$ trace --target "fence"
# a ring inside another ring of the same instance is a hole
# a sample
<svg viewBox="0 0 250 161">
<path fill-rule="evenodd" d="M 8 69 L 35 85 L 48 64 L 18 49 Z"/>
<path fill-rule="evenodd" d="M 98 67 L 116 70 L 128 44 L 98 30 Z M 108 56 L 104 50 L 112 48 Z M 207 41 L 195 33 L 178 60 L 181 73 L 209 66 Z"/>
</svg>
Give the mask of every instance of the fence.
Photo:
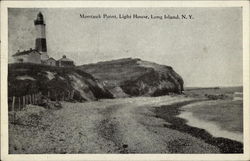
<svg viewBox="0 0 250 161">
<path fill-rule="evenodd" d="M 41 101 L 41 96 L 42 96 L 41 92 L 37 92 L 39 93 L 30 94 L 22 96 L 15 96 L 9 97 L 9 100 L 12 101 L 8 103 L 11 104 L 11 108 L 8 110 L 14 111 L 12 112 L 19 110 L 19 111 L 23 108 L 28 104 L 31 104 L 36 105 L 40 103 Z"/>
<path fill-rule="evenodd" d="M 23 96 L 12 96 L 8 98 L 8 102 L 10 114 L 11 114 L 9 120 L 10 118 L 11 123 L 16 124 L 16 112 L 22 110 L 26 105 L 30 104 L 37 105 L 45 104 L 47 103 L 43 101 L 46 101 L 53 100 L 53 99 L 57 101 L 63 101 L 72 100 L 74 96 L 75 92 L 75 90 L 70 90 L 72 91 L 62 92 L 52 92 L 48 91 L 48 93 L 44 95 L 40 92 L 32 94 L 28 94 Z"/>
<path fill-rule="evenodd" d="M 54 101 L 66 101 L 73 100 L 74 94 L 75 94 L 75 90 L 70 90 L 72 91 L 62 92 L 55 92 L 49 91 L 45 94 L 43 95 L 42 92 L 35 93 L 33 94 L 29 94 L 22 96 L 15 96 L 9 97 L 9 111 L 14 111 L 12 112 L 19 111 L 27 105 L 30 104 L 37 105 L 42 103 L 42 96 L 47 97 L 47 99 Z"/>
</svg>

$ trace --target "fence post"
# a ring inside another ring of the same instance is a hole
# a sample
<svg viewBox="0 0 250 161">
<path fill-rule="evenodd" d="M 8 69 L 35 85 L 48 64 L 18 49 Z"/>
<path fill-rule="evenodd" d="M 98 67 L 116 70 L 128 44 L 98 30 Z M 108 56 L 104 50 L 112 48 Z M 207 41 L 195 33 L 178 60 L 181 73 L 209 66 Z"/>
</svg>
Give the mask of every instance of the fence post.
<svg viewBox="0 0 250 161">
<path fill-rule="evenodd" d="M 38 92 L 35 96 L 36 100 L 36 104 L 38 104 Z"/>
<path fill-rule="evenodd" d="M 21 109 L 21 102 L 20 97 L 18 97 L 19 105 L 18 103 L 19 107 L 19 112 Z"/>
<path fill-rule="evenodd" d="M 25 96 L 26 104 L 29 104 L 28 100 L 28 96 L 26 94 Z"/>
<path fill-rule="evenodd" d="M 13 96 L 12 105 L 12 111 L 14 112 L 15 99 L 15 96 Z"/>
<path fill-rule="evenodd" d="M 25 107 L 25 96 L 23 96 L 23 107 Z"/>
<path fill-rule="evenodd" d="M 31 104 L 32 104 L 31 95 L 29 95 L 30 103 Z"/>
<path fill-rule="evenodd" d="M 30 104 L 29 95 L 27 95 L 27 103 Z"/>
<path fill-rule="evenodd" d="M 71 99 L 73 99 L 74 93 L 76 91 L 73 90 L 71 94 Z"/>
<path fill-rule="evenodd" d="M 34 96 L 34 104 L 36 104 L 36 94 L 32 95 Z"/>
<path fill-rule="evenodd" d="M 13 123 L 15 123 L 15 108 L 14 110 L 15 102 L 15 96 L 13 96 L 12 108 L 13 114 Z"/>
<path fill-rule="evenodd" d="M 39 93 L 36 94 L 36 100 L 38 101 L 36 101 L 38 105 L 39 103 Z"/>
<path fill-rule="evenodd" d="M 34 104 L 36 105 L 37 104 L 36 99 L 36 94 L 34 94 Z"/>
<path fill-rule="evenodd" d="M 37 104 L 39 103 L 39 93 L 36 94 Z"/>
</svg>

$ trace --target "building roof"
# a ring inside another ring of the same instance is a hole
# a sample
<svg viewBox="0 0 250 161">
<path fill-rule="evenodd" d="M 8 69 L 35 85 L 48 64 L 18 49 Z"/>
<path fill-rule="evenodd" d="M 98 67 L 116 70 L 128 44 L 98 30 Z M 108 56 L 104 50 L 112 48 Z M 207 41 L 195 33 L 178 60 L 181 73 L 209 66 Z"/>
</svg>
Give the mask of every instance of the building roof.
<svg viewBox="0 0 250 161">
<path fill-rule="evenodd" d="M 52 57 L 51 57 L 48 59 L 46 60 L 50 60 L 51 59 L 57 61 Z"/>
<path fill-rule="evenodd" d="M 29 55 L 30 53 L 35 51 L 36 52 L 40 54 L 42 53 L 40 53 L 35 49 L 31 49 L 29 50 L 20 51 L 18 50 L 13 56 L 12 54 L 13 57 L 18 56 L 25 55 Z"/>
<path fill-rule="evenodd" d="M 57 61 L 63 61 L 72 62 L 74 61 L 68 58 L 64 55 L 63 56 L 63 57 Z"/>
</svg>

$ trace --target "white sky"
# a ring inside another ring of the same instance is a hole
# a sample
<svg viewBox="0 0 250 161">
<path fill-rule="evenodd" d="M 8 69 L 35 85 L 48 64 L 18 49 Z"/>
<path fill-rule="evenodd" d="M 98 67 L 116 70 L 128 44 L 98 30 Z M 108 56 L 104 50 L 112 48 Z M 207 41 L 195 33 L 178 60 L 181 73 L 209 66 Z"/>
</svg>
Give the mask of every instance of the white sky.
<svg viewBox="0 0 250 161">
<path fill-rule="evenodd" d="M 242 21 L 241 8 L 143 8 L 133 8 L 135 9 L 119 8 L 115 9 L 110 8 L 54 9 L 9 9 L 9 62 L 13 61 L 11 57 L 17 50 L 26 50 L 35 46 L 35 36 L 34 20 L 38 12 L 41 11 L 45 17 L 48 54 L 52 57 L 59 59 L 63 54 L 72 59 L 79 65 L 114 59 L 132 57 L 155 62 L 161 64 L 172 66 L 176 72 L 180 74 L 183 78 L 186 86 L 227 86 L 242 85 Z M 122 14 L 159 15 L 168 14 L 172 15 L 181 14 L 193 14 L 194 20 L 141 20 L 129 19 L 125 20 L 117 19 L 84 19 L 80 18 L 80 14 L 105 14 Z"/>
</svg>

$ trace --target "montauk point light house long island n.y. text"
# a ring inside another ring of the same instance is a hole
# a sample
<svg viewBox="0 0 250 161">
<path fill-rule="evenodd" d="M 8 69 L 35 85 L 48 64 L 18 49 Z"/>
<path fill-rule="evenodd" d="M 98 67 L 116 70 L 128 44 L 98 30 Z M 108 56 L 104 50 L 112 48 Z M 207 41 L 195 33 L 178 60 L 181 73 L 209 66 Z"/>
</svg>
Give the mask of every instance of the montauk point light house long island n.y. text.
<svg viewBox="0 0 250 161">
<path fill-rule="evenodd" d="M 28 63 L 41 64 L 53 66 L 64 67 L 70 67 L 74 66 L 74 61 L 70 59 L 69 58 L 65 59 L 66 58 L 65 54 L 61 59 L 57 60 L 56 60 L 48 55 L 47 51 L 46 32 L 46 26 L 43 15 L 40 11 L 37 15 L 37 17 L 34 21 L 35 28 L 36 32 L 35 39 L 35 49 L 30 48 L 29 50 L 25 50 L 21 51 L 19 50 L 13 55 L 14 61 L 14 63 Z"/>
</svg>

